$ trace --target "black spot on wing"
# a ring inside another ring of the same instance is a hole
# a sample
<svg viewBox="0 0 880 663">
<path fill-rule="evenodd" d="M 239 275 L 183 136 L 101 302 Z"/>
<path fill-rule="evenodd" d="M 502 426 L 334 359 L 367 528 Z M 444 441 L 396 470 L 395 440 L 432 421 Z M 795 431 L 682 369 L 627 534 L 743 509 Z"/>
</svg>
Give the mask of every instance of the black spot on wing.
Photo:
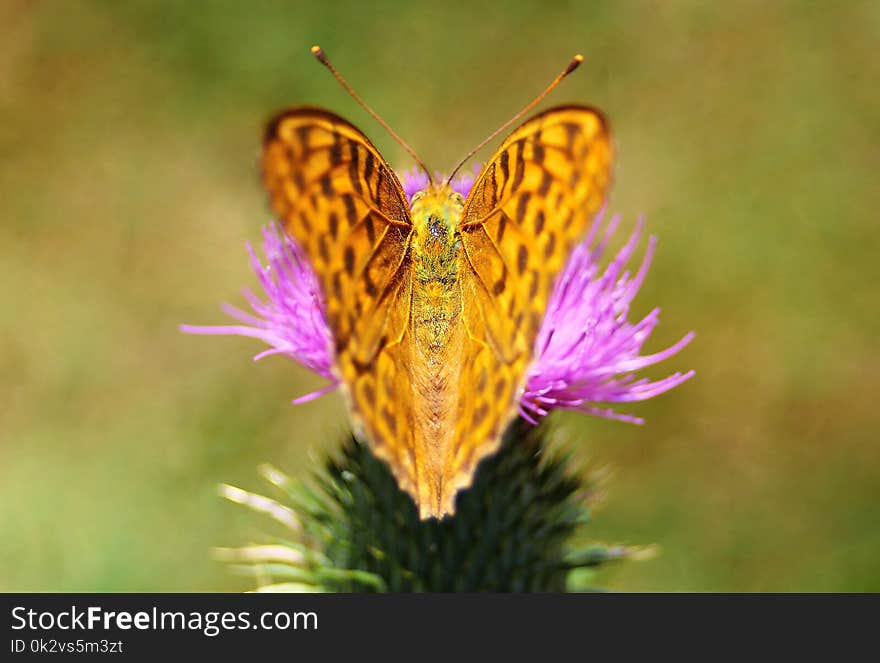
<svg viewBox="0 0 880 663">
<path fill-rule="evenodd" d="M 541 130 L 535 132 L 532 143 L 533 151 L 532 159 L 537 164 L 542 164 L 545 158 L 545 149 L 541 141 Z"/>
<path fill-rule="evenodd" d="M 501 214 L 499 218 L 498 225 L 496 233 L 496 243 L 501 244 L 505 231 L 507 223 L 507 218 L 505 214 Z"/>
<path fill-rule="evenodd" d="M 375 166 L 375 158 L 371 152 L 367 152 L 364 169 L 364 177 L 367 183 L 369 183 L 373 173 Z"/>
<path fill-rule="evenodd" d="M 397 422 L 394 416 L 387 407 L 381 410 L 382 417 L 389 431 L 393 435 L 395 435 L 397 431 Z"/>
<path fill-rule="evenodd" d="M 515 166 L 513 182 L 510 191 L 511 193 L 517 191 L 523 181 L 524 175 L 524 169 L 525 165 L 522 157 L 524 141 L 523 138 L 515 143 L 515 145 L 518 149 L 518 153 L 515 162 Z"/>
<path fill-rule="evenodd" d="M 362 174 L 359 171 L 359 166 L 360 152 L 358 146 L 355 142 L 351 141 L 348 143 L 349 147 L 349 162 L 348 166 L 350 179 L 354 190 L 358 195 L 362 195 L 363 191 L 360 179 Z"/>
<path fill-rule="evenodd" d="M 330 148 L 329 157 L 331 166 L 335 167 L 342 163 L 342 150 L 341 137 L 338 132 L 333 132 L 333 142 Z"/>
<path fill-rule="evenodd" d="M 523 243 L 519 247 L 517 257 L 517 269 L 519 274 L 522 275 L 525 271 L 528 264 L 528 251 L 527 247 Z"/>
<path fill-rule="evenodd" d="M 371 276 L 369 269 L 365 269 L 362 276 L 366 293 L 369 297 L 376 297 L 378 294 L 378 289 L 376 285 Z"/>
<path fill-rule="evenodd" d="M 545 170 L 544 169 L 541 182 L 538 189 L 538 194 L 543 197 L 547 195 L 549 191 L 550 187 L 552 183 L 552 177 L 549 171 Z"/>
<path fill-rule="evenodd" d="M 357 214 L 352 194 L 346 194 L 341 197 L 345 208 L 346 218 L 349 227 L 353 227 L 357 222 Z"/>
<path fill-rule="evenodd" d="M 517 204 L 516 215 L 515 219 L 517 224 L 521 225 L 524 219 L 529 201 L 530 201 L 531 193 L 527 191 L 520 196 Z"/>
<path fill-rule="evenodd" d="M 309 137 L 311 133 L 311 129 L 305 125 L 301 125 L 296 128 L 297 139 L 300 143 L 304 151 L 309 149 Z"/>
<path fill-rule="evenodd" d="M 566 133 L 566 150 L 568 153 L 572 153 L 575 140 L 579 131 L 579 127 L 576 123 L 567 122 L 562 124 L 562 126 Z"/>
<path fill-rule="evenodd" d="M 551 231 L 548 235 L 547 243 L 545 247 L 544 254 L 545 258 L 548 258 L 552 256 L 555 250 L 556 238 L 556 234 Z"/>
<path fill-rule="evenodd" d="M 330 175 L 331 174 L 327 173 L 320 178 L 320 182 L 321 188 L 323 195 L 330 197 L 334 192 L 334 190 Z"/>
<path fill-rule="evenodd" d="M 496 380 L 493 390 L 493 393 L 496 401 L 500 401 L 505 394 L 507 387 L 507 380 L 502 376 Z"/>
</svg>

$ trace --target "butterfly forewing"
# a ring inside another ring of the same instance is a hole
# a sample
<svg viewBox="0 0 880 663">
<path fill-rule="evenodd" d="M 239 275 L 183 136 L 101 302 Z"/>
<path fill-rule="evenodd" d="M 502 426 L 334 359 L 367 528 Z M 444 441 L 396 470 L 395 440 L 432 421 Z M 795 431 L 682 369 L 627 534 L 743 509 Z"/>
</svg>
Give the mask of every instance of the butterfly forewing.
<svg viewBox="0 0 880 663">
<path fill-rule="evenodd" d="M 612 148 L 606 123 L 599 112 L 588 107 L 570 106 L 551 109 L 530 119 L 513 132 L 483 168 L 466 200 L 461 222 L 462 246 L 467 267 L 461 281 L 464 323 L 471 341 L 468 354 L 462 360 L 470 375 L 460 385 L 469 392 L 461 395 L 458 435 L 450 464 L 451 484 L 468 486 L 477 462 L 498 447 L 501 432 L 516 412 L 516 404 L 552 288 L 575 243 L 584 235 L 587 226 L 602 205 L 610 179 Z"/>
<path fill-rule="evenodd" d="M 358 424 L 378 455 L 388 461 L 402 487 L 414 494 L 415 471 L 410 450 L 407 404 L 412 400 L 405 360 L 400 354 L 409 319 L 410 274 L 407 267 L 411 225 L 406 197 L 394 173 L 368 139 L 348 121 L 320 109 L 301 107 L 285 110 L 270 122 L 265 136 L 262 162 L 264 179 L 275 211 L 282 218 L 285 230 L 303 246 L 322 286 L 328 323 L 333 334 L 336 363 Z"/>
</svg>

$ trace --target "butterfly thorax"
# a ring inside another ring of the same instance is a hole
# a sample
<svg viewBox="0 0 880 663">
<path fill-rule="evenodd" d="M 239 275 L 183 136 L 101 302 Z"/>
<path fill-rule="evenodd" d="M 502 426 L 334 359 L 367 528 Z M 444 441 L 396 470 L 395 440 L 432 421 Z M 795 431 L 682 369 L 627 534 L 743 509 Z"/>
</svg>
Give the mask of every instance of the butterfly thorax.
<svg viewBox="0 0 880 663">
<path fill-rule="evenodd" d="M 461 243 L 458 227 L 463 207 L 463 198 L 446 184 L 417 193 L 413 196 L 411 210 L 413 233 L 411 248 L 413 276 L 413 320 L 419 344 L 435 353 L 450 341 L 449 333 L 460 312 L 460 300 L 458 284 L 461 248 Z"/>
<path fill-rule="evenodd" d="M 417 278 L 423 282 L 454 282 L 457 272 L 460 241 L 458 234 L 458 226 L 464 203 L 463 198 L 445 184 L 418 192 L 412 198 L 411 211 L 414 233 L 412 246 Z"/>
</svg>

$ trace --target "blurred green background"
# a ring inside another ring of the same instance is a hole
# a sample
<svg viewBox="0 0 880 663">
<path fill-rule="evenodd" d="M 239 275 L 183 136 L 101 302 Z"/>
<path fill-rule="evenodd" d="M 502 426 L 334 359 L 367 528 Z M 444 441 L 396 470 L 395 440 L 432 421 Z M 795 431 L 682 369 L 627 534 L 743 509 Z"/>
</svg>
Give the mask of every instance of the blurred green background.
<svg viewBox="0 0 880 663">
<path fill-rule="evenodd" d="M 612 470 L 593 531 L 599 541 L 659 544 L 657 559 L 614 566 L 599 579 L 616 590 L 769 591 L 880 591 L 880 318 L 878 306 L 880 127 L 880 4 L 873 2 L 560 2 L 556 3 L 32 2 L 0 2 L 0 381 L 0 590 L 239 590 L 252 586 L 209 558 L 209 548 L 260 539 L 263 522 L 215 495 L 219 481 L 262 490 L 255 467 L 264 460 L 301 475 L 345 432 L 344 404 L 338 394 L 295 408 L 288 401 L 323 382 L 280 357 L 252 365 L 256 340 L 183 336 L 178 323 L 224 323 L 219 301 L 241 302 L 240 287 L 254 284 L 243 246 L 270 219 L 255 167 L 262 125 L 273 111 L 291 102 L 324 105 L 361 125 L 396 166 L 410 167 L 407 157 L 307 54 L 319 42 L 356 89 L 436 168 L 446 169 L 535 94 L 578 51 L 587 62 L 544 105 L 573 101 L 598 105 L 611 119 L 619 156 L 611 208 L 624 214 L 627 230 L 643 212 L 661 244 L 634 314 L 662 305 L 662 322 L 646 349 L 659 350 L 693 328 L 699 336 L 688 349 L 649 375 L 696 368 L 697 378 L 656 400 L 629 408 L 649 421 L 643 428 L 566 413 L 555 424 L 589 462 Z"/>
</svg>

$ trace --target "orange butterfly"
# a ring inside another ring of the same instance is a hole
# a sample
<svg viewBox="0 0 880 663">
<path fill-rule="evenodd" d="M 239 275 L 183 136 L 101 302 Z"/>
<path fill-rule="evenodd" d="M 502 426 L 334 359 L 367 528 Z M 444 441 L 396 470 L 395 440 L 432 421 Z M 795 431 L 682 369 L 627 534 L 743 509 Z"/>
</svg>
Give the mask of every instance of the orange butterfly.
<svg viewBox="0 0 880 663">
<path fill-rule="evenodd" d="M 358 430 L 378 456 L 388 462 L 401 488 L 414 498 L 422 518 L 454 514 L 456 493 L 471 484 L 478 462 L 497 449 L 505 427 L 514 418 L 535 340 L 556 276 L 605 198 L 613 155 L 606 121 L 595 108 L 572 105 L 552 108 L 529 119 L 510 134 L 480 172 L 466 200 L 449 183 L 434 183 L 408 200 L 396 175 L 367 137 L 351 124 L 326 110 L 297 106 L 278 113 L 266 130 L 262 160 L 264 179 L 274 208 L 286 230 L 306 251 L 323 290 L 328 322 L 333 334 L 336 365 Z M 578 55 L 544 92 L 488 140 L 533 107 L 583 60 Z M 385 127 L 389 128 L 348 86 L 317 46 L 311 49 L 352 95 Z M 415 157 L 430 179 L 430 174 L 409 146 L 388 130 Z"/>
</svg>

